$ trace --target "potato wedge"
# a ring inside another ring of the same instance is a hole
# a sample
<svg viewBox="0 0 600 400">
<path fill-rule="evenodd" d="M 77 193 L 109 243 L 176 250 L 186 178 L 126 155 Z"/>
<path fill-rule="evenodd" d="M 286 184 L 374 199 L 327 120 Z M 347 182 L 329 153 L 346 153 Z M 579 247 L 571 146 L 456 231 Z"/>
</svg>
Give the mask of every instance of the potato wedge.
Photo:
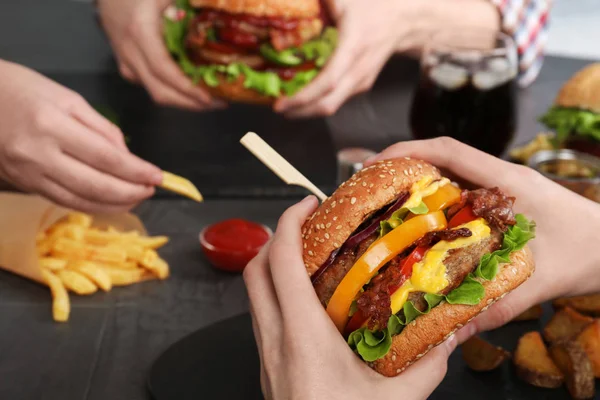
<svg viewBox="0 0 600 400">
<path fill-rule="evenodd" d="M 563 308 L 567 306 L 572 308 L 581 313 L 594 316 L 600 316 L 600 292 L 599 294 L 571 297 L 560 298 L 553 301 L 553 306 L 557 309 Z"/>
<path fill-rule="evenodd" d="M 549 322 L 545 327 L 543 331 L 544 337 L 549 343 L 553 344 L 573 338 L 583 331 L 584 329 L 594 321 L 592 317 L 585 316 L 577 312 L 568 306 L 557 311 Z"/>
<path fill-rule="evenodd" d="M 497 347 L 475 335 L 461 345 L 463 359 L 464 359 L 469 368 L 475 371 L 490 371 L 495 369 L 501 365 L 505 360 L 510 358 L 510 353 L 500 347 Z"/>
<path fill-rule="evenodd" d="M 541 318 L 543 311 L 542 306 L 538 304 L 526 310 L 512 320 L 513 322 L 524 321 L 537 320 Z"/>
<path fill-rule="evenodd" d="M 163 180 L 160 186 L 164 189 L 181 195 L 189 198 L 198 202 L 202 202 L 203 198 L 201 194 L 195 186 L 187 179 L 176 175 L 169 172 L 163 171 Z"/>
<path fill-rule="evenodd" d="M 532 331 L 527 333 L 520 338 L 514 356 L 514 362 L 518 377 L 528 383 L 535 386 L 547 388 L 556 388 L 562 386 L 564 379 L 564 375 L 551 358 L 539 332 Z"/>
<path fill-rule="evenodd" d="M 600 378 L 600 320 L 596 319 L 593 323 L 585 328 L 578 336 L 576 340 L 581 345 L 588 356 L 592 365 L 595 377 Z"/>
<path fill-rule="evenodd" d="M 567 388 L 574 399 L 588 399 L 594 397 L 595 391 L 595 384 L 593 371 L 591 363 L 587 355 L 580 344 L 574 341 L 570 341 L 553 345 L 550 349 L 551 356 L 560 370 L 564 373 Z"/>
</svg>

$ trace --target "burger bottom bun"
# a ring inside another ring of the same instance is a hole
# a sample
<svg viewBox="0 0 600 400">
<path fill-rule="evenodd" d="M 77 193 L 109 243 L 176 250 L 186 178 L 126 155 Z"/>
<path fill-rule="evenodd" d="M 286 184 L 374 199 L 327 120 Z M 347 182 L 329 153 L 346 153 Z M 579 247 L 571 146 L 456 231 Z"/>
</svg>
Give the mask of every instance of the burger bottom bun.
<svg viewBox="0 0 600 400">
<path fill-rule="evenodd" d="M 526 247 L 511 255 L 511 263 L 500 266 L 498 273 L 493 281 L 484 281 L 485 295 L 481 302 L 477 305 L 453 305 L 444 303 L 432 309 L 428 314 L 420 316 L 411 323 L 398 335 L 393 338 L 391 349 L 385 357 L 384 357 L 368 365 L 381 374 L 390 377 L 398 375 L 413 363 L 425 355 L 434 347 L 440 344 L 456 331 L 461 328 L 479 314 L 487 309 L 494 303 L 526 281 L 533 274 L 535 267 L 530 248 Z"/>
<path fill-rule="evenodd" d="M 217 77 L 220 83 L 215 87 L 211 87 L 203 83 L 199 84 L 213 96 L 221 98 L 234 102 L 246 103 L 264 105 L 272 105 L 277 99 L 277 98 L 260 94 L 253 89 L 244 88 L 244 76 L 239 76 L 237 80 L 231 81 L 222 74 L 217 74 Z"/>
</svg>

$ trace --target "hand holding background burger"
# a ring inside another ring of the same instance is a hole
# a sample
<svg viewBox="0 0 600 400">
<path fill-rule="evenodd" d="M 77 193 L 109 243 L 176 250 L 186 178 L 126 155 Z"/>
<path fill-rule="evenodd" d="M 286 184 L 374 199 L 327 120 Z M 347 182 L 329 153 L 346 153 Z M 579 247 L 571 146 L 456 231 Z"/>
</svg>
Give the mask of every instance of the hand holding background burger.
<svg viewBox="0 0 600 400">
<path fill-rule="evenodd" d="M 199 111 L 214 108 L 220 108 L 226 105 L 223 101 L 211 97 L 207 91 L 196 85 L 184 74 L 173 60 L 165 47 L 163 36 L 163 10 L 174 2 L 170 0 L 98 0 L 98 8 L 101 21 L 112 46 L 122 76 L 129 81 L 144 85 L 153 100 L 159 104 Z"/>
</svg>

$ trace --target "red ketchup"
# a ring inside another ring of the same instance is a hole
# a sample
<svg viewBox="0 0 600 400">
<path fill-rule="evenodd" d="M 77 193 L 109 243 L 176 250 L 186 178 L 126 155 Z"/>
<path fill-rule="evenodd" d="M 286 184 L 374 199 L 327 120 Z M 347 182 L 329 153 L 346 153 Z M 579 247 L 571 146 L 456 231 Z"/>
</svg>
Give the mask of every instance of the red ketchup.
<svg viewBox="0 0 600 400">
<path fill-rule="evenodd" d="M 204 252 L 209 261 L 217 268 L 230 272 L 241 272 L 252 258 L 254 258 L 269 239 L 272 233 L 269 228 L 256 223 L 241 219 L 229 219 L 212 225 L 204 229 L 200 234 L 200 242 Z"/>
</svg>

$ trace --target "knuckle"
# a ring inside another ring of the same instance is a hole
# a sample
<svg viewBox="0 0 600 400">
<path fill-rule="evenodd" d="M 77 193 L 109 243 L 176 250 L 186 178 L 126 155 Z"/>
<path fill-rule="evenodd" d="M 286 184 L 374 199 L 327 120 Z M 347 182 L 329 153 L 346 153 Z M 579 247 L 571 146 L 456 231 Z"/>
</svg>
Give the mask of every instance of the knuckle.
<svg viewBox="0 0 600 400">
<path fill-rule="evenodd" d="M 46 106 L 41 106 L 34 114 L 32 120 L 33 125 L 36 130 L 44 132 L 52 129 L 55 123 L 56 119 L 55 112 Z"/>
<path fill-rule="evenodd" d="M 441 136 L 441 137 L 434 139 L 441 148 L 447 150 L 456 148 L 462 145 L 462 143 L 461 143 L 455 139 L 448 136 Z"/>
<path fill-rule="evenodd" d="M 7 160 L 15 163 L 24 161 L 29 158 L 30 150 L 27 141 L 23 140 L 17 140 L 6 146 L 5 151 L 6 156 Z"/>
<path fill-rule="evenodd" d="M 337 110 L 337 106 L 335 104 L 331 103 L 327 103 L 321 106 L 319 111 L 321 115 L 326 116 L 331 116 L 335 114 Z"/>
</svg>

